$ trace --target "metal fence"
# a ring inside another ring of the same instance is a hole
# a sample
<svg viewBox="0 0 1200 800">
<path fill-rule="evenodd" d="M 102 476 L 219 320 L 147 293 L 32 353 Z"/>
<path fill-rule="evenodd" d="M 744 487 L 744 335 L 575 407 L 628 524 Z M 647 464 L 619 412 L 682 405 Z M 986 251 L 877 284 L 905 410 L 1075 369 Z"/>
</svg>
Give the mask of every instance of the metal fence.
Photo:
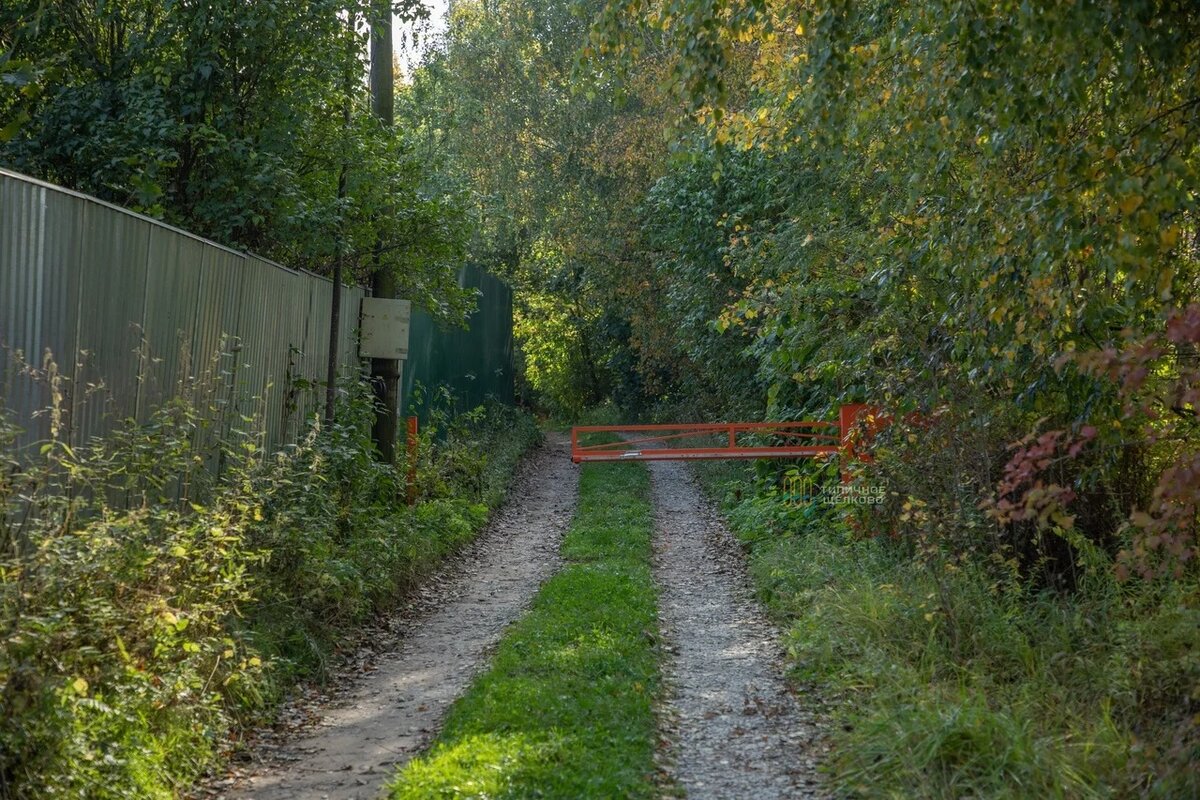
<svg viewBox="0 0 1200 800">
<path fill-rule="evenodd" d="M 255 415 L 269 449 L 295 440 L 313 409 L 314 393 L 301 390 L 325 381 L 332 285 L 328 279 L 239 252 L 88 196 L 0 169 L 0 400 L 24 428 L 21 446 L 44 440 L 50 435 L 52 392 L 46 376 L 30 376 L 51 360 L 63 380 L 63 438 L 80 445 L 126 419 L 146 420 L 152 410 L 214 376 L 222 383 L 226 415 Z M 408 361 L 403 366 L 401 411 L 427 417 L 442 385 L 450 389 L 453 411 L 474 407 L 490 396 L 508 403 L 513 397 L 512 292 L 503 282 L 473 266 L 460 269 L 459 282 L 478 291 L 478 307 L 466 329 L 440 327 L 427 313 L 413 309 Z M 363 289 L 349 286 L 342 293 L 338 360 L 347 370 L 358 371 L 357 330 Z"/>
<path fill-rule="evenodd" d="M 466 266 L 459 273 L 460 285 L 477 291 L 477 307 L 466 329 L 441 327 L 425 312 L 414 309 L 410 329 L 409 356 L 402 375 L 401 412 L 427 419 L 431 409 L 441 404 L 441 386 L 448 391 L 451 399 L 449 411 L 458 412 L 468 410 L 491 398 L 506 403 L 513 402 L 514 384 L 512 331 L 513 300 L 511 290 L 504 282 L 474 266 Z"/>
<path fill-rule="evenodd" d="M 63 380 L 63 436 L 75 445 L 128 418 L 145 420 L 152 409 L 189 388 L 213 369 L 219 374 L 229 412 L 258 415 L 268 447 L 295 439 L 310 404 L 310 394 L 294 391 L 299 382 L 325 379 L 332 287 L 329 280 L 241 253 L 93 198 L 0 169 L 0 396 L 25 431 L 21 445 L 43 440 L 50 434 L 52 395 L 48 379 L 28 374 L 51 360 Z M 338 358 L 345 364 L 357 364 L 355 333 L 362 290 L 348 287 L 343 293 Z"/>
</svg>

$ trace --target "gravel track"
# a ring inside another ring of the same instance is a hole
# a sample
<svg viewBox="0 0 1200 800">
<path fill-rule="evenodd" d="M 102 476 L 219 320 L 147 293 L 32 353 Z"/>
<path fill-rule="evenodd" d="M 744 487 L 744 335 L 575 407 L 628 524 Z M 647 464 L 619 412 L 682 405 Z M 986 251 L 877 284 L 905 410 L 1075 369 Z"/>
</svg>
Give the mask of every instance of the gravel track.
<svg viewBox="0 0 1200 800">
<path fill-rule="evenodd" d="M 822 750 L 820 727 L 812 713 L 804 709 L 784 678 L 778 634 L 751 597 L 744 569 L 744 555 L 683 463 L 651 462 L 655 523 L 655 570 L 660 589 L 660 623 L 670 656 L 665 667 L 670 695 L 664 715 L 664 733 L 673 743 L 670 752 L 675 780 L 693 800 L 764 800 L 825 797 L 816 768 Z"/>
<path fill-rule="evenodd" d="M 395 769 L 417 754 L 432 738 L 448 708 L 481 669 L 506 626 L 525 610 L 540 585 L 558 567 L 560 540 L 573 515 L 577 499 L 578 478 L 564 436 L 552 433 L 545 444 L 523 461 L 509 493 L 509 498 L 477 540 L 453 566 L 453 574 L 431 582 L 415 613 L 400 613 L 380 638 L 394 637 L 391 647 L 367 644 L 368 657 L 358 659 L 357 677 L 347 679 L 330 705 L 313 709 L 301 702 L 284 711 L 283 717 L 314 716 L 315 724 L 253 754 L 257 763 L 203 790 L 203 794 L 241 800 L 371 800 L 379 796 Z"/>
</svg>

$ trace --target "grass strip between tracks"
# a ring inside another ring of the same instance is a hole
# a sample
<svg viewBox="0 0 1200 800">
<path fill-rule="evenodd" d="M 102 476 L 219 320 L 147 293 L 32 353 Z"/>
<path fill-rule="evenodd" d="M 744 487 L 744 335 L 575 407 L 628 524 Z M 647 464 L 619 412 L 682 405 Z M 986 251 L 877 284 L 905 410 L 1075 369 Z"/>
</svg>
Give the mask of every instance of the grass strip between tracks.
<svg viewBox="0 0 1200 800">
<path fill-rule="evenodd" d="M 514 798 L 649 797 L 655 794 L 656 697 L 660 687 L 655 588 L 650 566 L 653 523 L 648 472 L 641 463 L 586 464 L 581 470 L 579 511 L 562 544 L 563 568 L 539 590 L 527 615 L 505 632 L 492 665 L 453 706 L 444 726 L 428 753 L 403 767 L 391 787 L 391 798 Z"/>
</svg>

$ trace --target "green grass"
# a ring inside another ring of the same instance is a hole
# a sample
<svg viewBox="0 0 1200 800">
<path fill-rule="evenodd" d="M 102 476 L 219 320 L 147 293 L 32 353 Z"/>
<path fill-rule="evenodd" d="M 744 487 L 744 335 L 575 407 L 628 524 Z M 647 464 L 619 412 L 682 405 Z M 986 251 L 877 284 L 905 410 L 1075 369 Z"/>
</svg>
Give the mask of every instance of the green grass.
<svg viewBox="0 0 1200 800">
<path fill-rule="evenodd" d="M 566 566 L 537 593 L 530 612 L 504 635 L 492 666 L 451 709 L 444 728 L 428 754 L 405 765 L 391 788 L 392 798 L 634 798 L 654 796 L 655 702 L 659 687 L 656 598 L 650 567 L 652 522 L 648 474 L 640 463 L 586 465 L 582 470 L 579 511 L 561 547 Z"/>
<path fill-rule="evenodd" d="M 755 497 L 744 468 L 703 464 L 700 475 L 712 493 L 723 494 L 731 484 L 743 489 L 740 499 L 726 493 L 726 512 L 737 535 L 749 544 L 751 575 L 761 598 L 783 629 L 796 680 L 815 684 L 834 702 L 833 755 L 828 766 L 838 790 L 854 798 L 1176 798 L 1200 796 L 1200 631 L 1196 589 L 1179 586 L 1160 593 L 1116 582 L 1103 571 L 1071 595 L 999 587 L 971 567 L 941 572 L 915 561 L 903 542 L 852 537 L 832 516 L 797 514 L 769 498 Z"/>
</svg>

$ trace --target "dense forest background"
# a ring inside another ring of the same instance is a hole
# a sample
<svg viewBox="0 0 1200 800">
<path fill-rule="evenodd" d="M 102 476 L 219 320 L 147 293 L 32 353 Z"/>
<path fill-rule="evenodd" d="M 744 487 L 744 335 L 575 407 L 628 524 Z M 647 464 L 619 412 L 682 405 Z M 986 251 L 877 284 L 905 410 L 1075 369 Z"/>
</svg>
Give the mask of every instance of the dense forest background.
<svg viewBox="0 0 1200 800">
<path fill-rule="evenodd" d="M 1197 267 L 1196 193 L 1200 71 L 1197 15 L 1179 3 L 827 3 L 566 4 L 514 2 L 455 4 L 446 36 L 407 89 L 403 114 L 422 152 L 443 159 L 454 178 L 474 188 L 478 219 L 471 246 L 474 257 L 510 275 L 524 289 L 520 321 L 527 382 L 543 404 L 571 413 L 610 398 L 629 413 L 675 417 L 792 419 L 830 416 L 841 402 L 870 402 L 920 428 L 918 436 L 893 429 L 877 468 L 901 496 L 927 504 L 920 525 L 975 548 L 980 536 L 1048 581 L 1066 581 L 1074 547 L 1035 535 L 1047 527 L 1076 532 L 1145 577 L 1180 573 L 1196 555 L 1191 526 Z"/>
</svg>

